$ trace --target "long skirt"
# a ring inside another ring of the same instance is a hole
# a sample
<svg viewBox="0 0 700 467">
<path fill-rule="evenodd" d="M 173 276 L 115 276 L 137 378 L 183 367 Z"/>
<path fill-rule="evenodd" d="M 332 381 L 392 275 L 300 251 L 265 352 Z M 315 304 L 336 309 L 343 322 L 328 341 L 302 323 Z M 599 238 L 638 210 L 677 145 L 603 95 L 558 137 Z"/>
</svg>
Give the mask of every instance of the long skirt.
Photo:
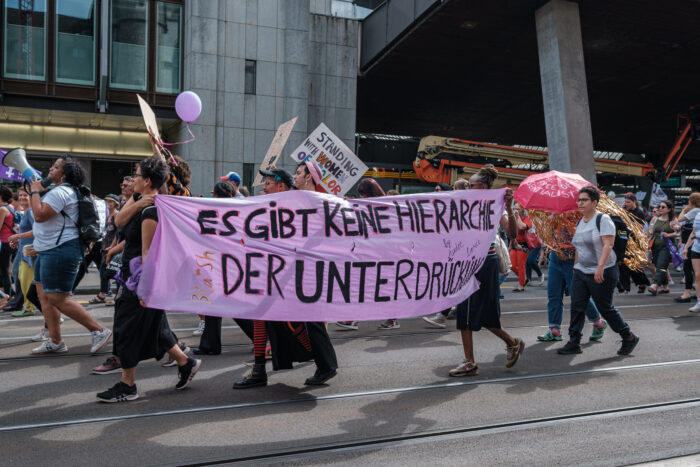
<svg viewBox="0 0 700 467">
<path fill-rule="evenodd" d="M 115 303 L 114 330 L 114 353 L 120 360 L 122 367 L 126 369 L 136 367 L 139 362 L 150 358 L 161 359 L 167 351 L 177 344 L 177 339 L 170 327 L 164 311 L 160 310 L 142 307 L 137 296 L 124 287 L 120 286 Z"/>
</svg>

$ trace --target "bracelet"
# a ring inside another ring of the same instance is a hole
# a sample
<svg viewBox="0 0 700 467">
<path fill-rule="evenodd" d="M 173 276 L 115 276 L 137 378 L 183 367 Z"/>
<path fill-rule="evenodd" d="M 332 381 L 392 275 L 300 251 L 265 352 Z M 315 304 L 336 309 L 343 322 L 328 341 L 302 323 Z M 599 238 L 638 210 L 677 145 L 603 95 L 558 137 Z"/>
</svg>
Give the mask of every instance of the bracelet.
<svg viewBox="0 0 700 467">
<path fill-rule="evenodd" d="M 30 196 L 36 194 L 41 194 L 41 192 L 39 191 L 30 191 L 29 194 Z"/>
</svg>

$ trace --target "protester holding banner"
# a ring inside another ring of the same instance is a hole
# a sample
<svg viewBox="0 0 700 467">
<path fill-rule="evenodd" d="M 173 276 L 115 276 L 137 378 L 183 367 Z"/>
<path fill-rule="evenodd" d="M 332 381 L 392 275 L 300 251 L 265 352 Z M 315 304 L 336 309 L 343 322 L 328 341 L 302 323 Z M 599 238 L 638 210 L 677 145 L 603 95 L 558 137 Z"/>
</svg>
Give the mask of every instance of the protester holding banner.
<svg viewBox="0 0 700 467">
<path fill-rule="evenodd" d="M 306 161 L 298 164 L 298 165 L 295 171 L 294 178 L 296 188 L 300 190 L 324 192 L 326 191 L 320 186 L 322 175 L 320 168 L 314 162 Z"/>
<path fill-rule="evenodd" d="M 525 347 L 524 341 L 520 338 L 514 338 L 501 327 L 498 277 L 499 271 L 498 259 L 493 240 L 484 263 L 475 276 L 480 284 L 479 289 L 457 307 L 457 327 L 461 332 L 465 361 L 448 372 L 450 376 L 473 376 L 478 374 L 478 366 L 475 358 L 473 346 L 473 333 L 485 328 L 504 341 L 506 345 L 506 367 L 510 368 L 516 364 Z M 487 164 L 469 179 L 469 189 L 478 190 L 487 190 L 492 188 L 495 180 L 498 176 L 498 172 L 492 164 Z M 505 194 L 505 212 L 500 219 L 500 226 L 507 231 L 510 237 L 514 238 L 518 232 L 512 207 L 513 197 L 513 191 L 508 189 Z"/>
<path fill-rule="evenodd" d="M 574 271 L 571 286 L 571 322 L 569 328 L 570 341 L 556 352 L 563 355 L 582 353 L 581 340 L 586 310 L 592 298 L 600 313 L 614 331 L 622 337 L 622 344 L 617 355 L 629 355 L 639 342 L 639 338 L 631 332 L 630 328 L 613 304 L 614 291 L 619 278 L 619 272 L 617 266 L 617 258 L 613 250 L 613 246 L 616 233 L 615 225 L 609 215 L 597 211 L 600 194 L 596 187 L 589 185 L 579 189 L 577 201 L 579 211 L 583 216 L 576 228 L 572 243 L 576 251 Z"/>
<path fill-rule="evenodd" d="M 151 204 L 153 197 L 164 184 L 168 175 L 168 169 L 164 160 L 158 156 L 152 156 L 138 163 L 134 177 L 134 190 L 139 196 L 135 195 L 124 207 L 125 211 L 134 212 L 124 228 L 125 239 L 122 266 L 118 280 L 119 284 L 115 306 L 114 329 L 114 352 L 118 357 L 121 364 L 121 380 L 108 390 L 97 394 L 97 399 L 104 402 L 120 402 L 138 399 L 135 377 L 136 366 L 140 361 L 155 357 L 159 360 L 166 352 L 178 363 L 178 380 L 175 389 L 187 388 L 200 367 L 201 361 L 187 356 L 178 345 L 177 339 L 170 328 L 164 311 L 143 307 L 135 291 L 140 277 L 142 262 L 148 254 L 158 221 L 157 208 Z M 120 218 L 116 223 L 121 224 L 124 219 Z"/>
<path fill-rule="evenodd" d="M 233 384 L 233 389 L 242 389 L 267 385 L 266 360 L 266 345 L 269 337 L 272 354 L 273 369 L 291 369 L 293 362 L 307 361 L 313 359 L 317 367 L 314 375 L 306 379 L 305 385 L 322 385 L 337 374 L 337 358 L 324 323 L 320 322 L 276 322 L 253 320 L 254 366 L 250 374 Z M 272 194 L 290 191 L 294 185 L 293 177 L 283 169 L 259 170 L 264 179 L 264 190 L 266 194 Z"/>
<path fill-rule="evenodd" d="M 86 177 L 85 171 L 79 163 L 68 155 L 63 155 L 54 162 L 48 176 L 56 186 L 42 197 L 39 197 L 45 190 L 40 179 L 31 183 L 30 201 L 35 220 L 33 228 L 34 240 L 34 249 L 39 253 L 35 264 L 34 279 L 44 315 L 51 337 L 40 346 L 32 350 L 32 354 L 58 353 L 67 352 L 68 348 L 62 340 L 60 325 L 60 313 L 65 314 L 89 330 L 92 336 L 91 353 L 99 352 L 113 335 L 110 330 L 99 325 L 82 306 L 69 297 L 82 257 L 84 249 L 78 234 L 78 202 L 77 189 L 84 181 Z"/>
<path fill-rule="evenodd" d="M 671 261 L 671 253 L 667 244 L 667 240 L 672 241 L 677 237 L 677 233 L 671 224 L 675 216 L 673 205 L 670 201 L 661 201 L 657 208 L 657 216 L 650 223 L 649 236 L 653 238 L 652 255 L 652 261 L 655 267 L 655 284 L 648 289 L 651 294 L 655 296 L 659 293 L 669 293 L 669 287 L 668 267 Z M 658 289 L 663 286 L 662 290 Z"/>
</svg>

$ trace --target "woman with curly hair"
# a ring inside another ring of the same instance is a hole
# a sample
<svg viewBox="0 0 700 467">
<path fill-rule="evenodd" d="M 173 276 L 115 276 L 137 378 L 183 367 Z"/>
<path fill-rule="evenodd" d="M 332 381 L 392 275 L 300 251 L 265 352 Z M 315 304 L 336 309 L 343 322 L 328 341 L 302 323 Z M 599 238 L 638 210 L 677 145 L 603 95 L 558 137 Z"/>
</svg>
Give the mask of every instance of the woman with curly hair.
<svg viewBox="0 0 700 467">
<path fill-rule="evenodd" d="M 140 265 L 148 255 L 158 222 L 157 208 L 152 203 L 152 199 L 165 182 L 168 174 L 167 165 L 159 156 L 152 156 L 138 163 L 134 177 L 134 195 L 117 216 L 114 224 L 124 227 L 125 242 L 115 307 L 114 328 L 114 352 L 121 364 L 121 380 L 108 390 L 97 394 L 97 400 L 104 402 L 119 402 L 135 400 L 139 397 L 135 383 L 135 372 L 138 362 L 151 358 L 160 359 L 166 352 L 178 364 L 178 381 L 174 389 L 186 389 L 201 365 L 201 361 L 187 356 L 179 346 L 176 337 L 170 328 L 164 311 L 146 307 L 136 293 L 136 284 L 140 271 Z"/>
<path fill-rule="evenodd" d="M 48 176 L 56 186 L 46 194 L 40 179 L 31 183 L 30 204 L 35 220 L 33 231 L 34 239 L 33 248 L 38 254 L 34 267 L 34 279 L 49 333 L 42 345 L 32 350 L 32 354 L 60 353 L 67 352 L 68 348 L 62 339 L 60 325 L 60 315 L 64 314 L 85 327 L 91 332 L 92 340 L 91 353 L 99 352 L 113 335 L 110 330 L 99 325 L 79 303 L 70 299 L 70 295 L 85 249 L 78 234 L 78 189 L 87 177 L 84 169 L 75 159 L 65 154 L 54 162 L 49 171 Z"/>
<path fill-rule="evenodd" d="M 473 333 L 485 328 L 498 337 L 506 344 L 506 367 L 509 368 L 516 364 L 525 347 L 524 341 L 520 338 L 513 337 L 502 328 L 500 320 L 499 283 L 498 278 L 499 270 L 498 259 L 494 243 L 492 242 L 484 263 L 475 276 L 481 285 L 479 289 L 457 307 L 457 328 L 461 333 L 465 360 L 461 364 L 449 371 L 449 376 L 473 376 L 478 374 L 478 366 L 475 359 L 473 344 Z M 492 164 L 486 164 L 477 173 L 471 176 L 468 183 L 469 189 L 478 189 L 482 190 L 491 189 L 495 180 L 498 176 L 498 172 Z M 509 188 L 505 194 L 505 211 L 498 222 L 511 238 L 515 238 L 517 231 L 516 222 L 512 206 L 513 202 L 513 191 Z"/>
</svg>

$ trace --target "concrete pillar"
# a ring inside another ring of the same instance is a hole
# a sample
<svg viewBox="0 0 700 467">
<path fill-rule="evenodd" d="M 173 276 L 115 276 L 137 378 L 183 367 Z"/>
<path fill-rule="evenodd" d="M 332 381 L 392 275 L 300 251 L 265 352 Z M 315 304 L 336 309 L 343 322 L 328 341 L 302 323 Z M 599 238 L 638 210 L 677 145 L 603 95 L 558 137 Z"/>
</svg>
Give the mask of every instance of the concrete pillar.
<svg viewBox="0 0 700 467">
<path fill-rule="evenodd" d="M 596 183 L 596 176 L 594 166 L 592 137 L 583 53 L 581 29 L 578 3 L 561 0 L 551 0 L 535 12 L 539 60 L 550 168 L 558 171 L 578 173 L 592 183 Z"/>
</svg>

